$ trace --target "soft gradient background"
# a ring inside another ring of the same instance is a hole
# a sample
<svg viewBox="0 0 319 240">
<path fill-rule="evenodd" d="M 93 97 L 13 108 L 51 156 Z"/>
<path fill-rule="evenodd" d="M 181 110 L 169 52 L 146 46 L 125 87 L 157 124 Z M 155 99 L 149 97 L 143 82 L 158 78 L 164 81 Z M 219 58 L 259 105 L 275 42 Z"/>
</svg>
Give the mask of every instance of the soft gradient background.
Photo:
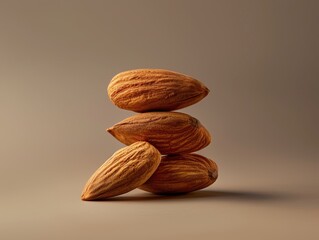
<svg viewBox="0 0 319 240">
<path fill-rule="evenodd" d="M 319 155 L 318 113 L 319 93 L 319 1 L 227 1 L 44 1 L 0 0 L 0 165 L 0 239 L 162 239 L 318 239 L 319 201 L 318 159 Z M 216 160 L 220 168 L 220 177 L 214 185 L 202 191 L 180 197 L 157 197 L 137 190 L 109 201 L 101 202 L 81 202 L 80 195 L 84 184 L 93 172 L 115 151 L 123 146 L 104 130 L 133 113 L 116 108 L 107 98 L 106 89 L 108 82 L 118 72 L 135 68 L 164 68 L 188 74 L 202 81 L 210 88 L 211 92 L 203 101 L 182 111 L 197 117 L 213 134 L 214 142 L 199 153 Z"/>
</svg>

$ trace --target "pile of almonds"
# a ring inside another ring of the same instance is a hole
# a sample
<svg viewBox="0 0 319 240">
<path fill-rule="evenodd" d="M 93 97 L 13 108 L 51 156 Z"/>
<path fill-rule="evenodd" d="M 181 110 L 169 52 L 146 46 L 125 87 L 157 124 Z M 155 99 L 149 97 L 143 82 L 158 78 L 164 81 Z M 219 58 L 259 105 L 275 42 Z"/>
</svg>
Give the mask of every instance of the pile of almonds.
<svg viewBox="0 0 319 240">
<path fill-rule="evenodd" d="M 184 113 L 176 112 L 169 112 L 197 103 L 210 92 L 201 82 L 191 77 L 171 71 L 158 69 L 139 69 L 119 73 L 112 79 L 108 87 L 108 96 L 114 104 L 123 109 L 134 111 L 139 113 L 116 124 L 107 130 L 112 135 L 127 146 L 114 153 L 91 177 L 85 185 L 81 198 L 85 200 L 101 200 L 123 194 L 137 188 L 157 194 L 172 194 L 187 193 L 204 188 L 214 183 L 218 175 L 218 169 L 216 163 L 203 156 L 193 153 L 209 145 L 211 141 L 211 135 L 197 119 Z"/>
</svg>

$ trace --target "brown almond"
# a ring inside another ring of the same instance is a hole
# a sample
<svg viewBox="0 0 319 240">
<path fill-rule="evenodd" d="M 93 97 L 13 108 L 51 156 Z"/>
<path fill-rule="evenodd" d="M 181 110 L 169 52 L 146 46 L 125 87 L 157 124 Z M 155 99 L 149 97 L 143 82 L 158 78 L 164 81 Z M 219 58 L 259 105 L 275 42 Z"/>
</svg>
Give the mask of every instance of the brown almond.
<svg viewBox="0 0 319 240">
<path fill-rule="evenodd" d="M 185 154 L 179 155 L 163 156 L 161 162 L 159 166 L 152 176 L 139 188 L 143 190 L 157 194 L 169 194 L 186 193 L 194 191 L 205 188 L 214 183 L 218 176 L 218 168 L 215 162 L 197 154 Z"/>
<path fill-rule="evenodd" d="M 189 106 L 198 102 L 206 96 L 209 92 L 208 88 L 201 82 L 189 76 L 176 72 L 160 69 L 136 69 L 138 70 L 133 70 L 122 72 L 113 77 L 108 87 L 108 93 L 109 97 L 114 104 L 120 108 L 137 112 L 156 111 L 169 111 L 183 108 Z"/>
<path fill-rule="evenodd" d="M 144 183 L 154 173 L 160 162 L 161 156 L 158 150 L 150 144 L 146 142 L 137 142 L 129 146 L 122 148 L 113 154 L 89 179 L 84 188 L 81 198 L 84 200 L 100 200 L 126 193 L 136 188 Z"/>
<path fill-rule="evenodd" d="M 173 112 L 150 112 L 146 113 L 141 113 L 130 117 L 116 124 L 107 130 L 111 134 L 121 142 L 127 145 L 129 145 L 137 141 L 146 141 L 150 143 L 163 154 L 191 153 L 199 150 L 209 145 L 211 141 L 211 137 L 209 133 L 196 118 L 183 113 Z"/>
</svg>

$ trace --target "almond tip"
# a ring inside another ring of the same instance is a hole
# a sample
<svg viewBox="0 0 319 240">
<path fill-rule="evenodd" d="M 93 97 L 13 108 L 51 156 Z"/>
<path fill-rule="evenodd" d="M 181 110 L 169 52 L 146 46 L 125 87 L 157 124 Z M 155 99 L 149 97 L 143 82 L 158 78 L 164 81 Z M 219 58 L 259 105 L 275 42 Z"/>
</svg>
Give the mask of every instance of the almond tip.
<svg viewBox="0 0 319 240">
<path fill-rule="evenodd" d="M 81 195 L 81 200 L 85 201 L 86 200 L 88 199 L 84 196 L 84 194 Z"/>
<path fill-rule="evenodd" d="M 210 91 L 205 85 L 204 88 L 203 87 L 205 95 L 207 95 L 211 92 Z"/>
</svg>

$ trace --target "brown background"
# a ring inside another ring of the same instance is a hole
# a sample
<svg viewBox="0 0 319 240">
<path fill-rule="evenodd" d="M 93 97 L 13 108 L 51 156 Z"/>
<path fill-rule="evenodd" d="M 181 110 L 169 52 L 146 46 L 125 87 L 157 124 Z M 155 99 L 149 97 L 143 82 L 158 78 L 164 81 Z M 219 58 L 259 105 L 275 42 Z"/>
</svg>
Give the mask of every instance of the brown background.
<svg viewBox="0 0 319 240">
<path fill-rule="evenodd" d="M 319 197 L 318 160 L 319 46 L 319 6 L 318 1 L 65 1 L 6 1 L 0 0 L 0 164 L 0 239 L 235 239 L 318 239 L 318 203 Z M 115 151 L 123 146 L 104 130 L 133 113 L 115 108 L 107 98 L 106 87 L 113 75 L 124 70 L 147 67 L 170 69 L 190 75 L 202 81 L 211 89 L 211 93 L 200 103 L 182 110 L 198 118 L 213 134 L 215 142 L 199 153 L 216 160 L 220 168 L 220 176 L 216 184 L 202 191 L 180 197 L 156 197 L 138 190 L 106 202 L 81 202 L 80 197 L 82 187 L 93 171 Z"/>
</svg>

